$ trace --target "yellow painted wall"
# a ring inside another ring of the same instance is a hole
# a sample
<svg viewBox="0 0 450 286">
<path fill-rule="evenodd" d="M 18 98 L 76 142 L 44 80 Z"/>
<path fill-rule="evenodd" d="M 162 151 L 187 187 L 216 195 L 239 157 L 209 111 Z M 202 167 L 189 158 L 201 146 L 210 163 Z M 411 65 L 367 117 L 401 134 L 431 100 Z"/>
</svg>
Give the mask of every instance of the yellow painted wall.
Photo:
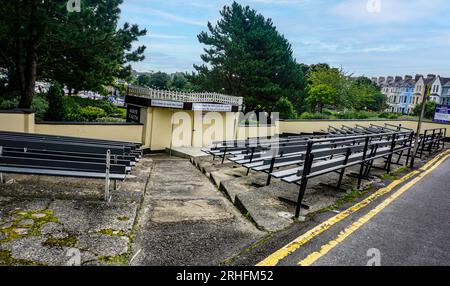
<svg viewBox="0 0 450 286">
<path fill-rule="evenodd" d="M 279 133 L 276 126 L 272 126 L 269 125 L 265 126 L 240 126 L 238 130 L 238 140 L 244 140 L 248 138 L 261 137 L 270 137 L 274 136 Z"/>
<path fill-rule="evenodd" d="M 143 125 L 104 125 L 82 124 L 35 124 L 35 133 L 41 134 L 69 136 L 75 137 L 99 139 L 123 141 L 141 143 L 142 139 Z"/>
<path fill-rule="evenodd" d="M 21 132 L 34 132 L 34 125 L 35 117 L 34 113 L 0 113 L 0 131 Z"/>
<path fill-rule="evenodd" d="M 152 151 L 164 150 L 170 147 L 171 143 L 172 129 L 172 114 L 175 112 L 170 109 L 158 108 L 148 108 L 149 112 L 149 116 L 151 117 L 151 122 L 150 147 Z"/>
<path fill-rule="evenodd" d="M 209 112 L 195 111 L 173 110 L 173 130 L 171 124 L 172 113 L 166 110 L 168 109 L 154 108 L 152 112 L 154 116 L 152 128 L 153 137 L 157 134 L 158 139 L 152 139 L 151 150 L 164 150 L 161 148 L 166 148 L 170 147 L 170 138 L 172 138 L 172 147 L 201 147 L 210 145 L 215 141 L 230 139 L 234 139 L 236 135 L 235 127 L 236 125 L 236 113 L 227 112 Z M 163 126 L 162 131 L 161 126 Z"/>
<path fill-rule="evenodd" d="M 400 124 L 405 127 L 415 130 L 417 129 L 417 122 L 412 121 L 390 120 L 331 120 L 301 120 L 297 121 L 280 121 L 280 133 L 292 133 L 297 134 L 303 132 L 307 133 L 311 133 L 315 131 L 327 130 L 330 125 L 338 128 L 344 125 L 351 127 L 355 127 L 356 125 L 369 126 L 372 124 L 377 125 L 384 126 L 385 123 L 396 125 Z M 447 128 L 447 135 L 450 136 L 450 124 L 442 124 L 425 122 L 422 127 L 422 131 L 426 129 L 443 128 Z"/>
<path fill-rule="evenodd" d="M 237 113 L 227 112 L 209 112 L 204 114 L 202 119 L 203 133 L 201 134 L 195 134 L 198 136 L 202 136 L 202 138 L 196 146 L 197 147 L 209 146 L 215 141 L 231 140 L 236 138 Z"/>
</svg>

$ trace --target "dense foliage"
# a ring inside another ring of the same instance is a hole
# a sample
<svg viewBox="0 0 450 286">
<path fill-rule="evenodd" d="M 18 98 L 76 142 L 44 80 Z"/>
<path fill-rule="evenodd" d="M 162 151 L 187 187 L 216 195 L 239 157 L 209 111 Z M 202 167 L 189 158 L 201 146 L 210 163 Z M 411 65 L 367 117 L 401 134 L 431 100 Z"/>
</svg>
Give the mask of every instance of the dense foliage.
<svg viewBox="0 0 450 286">
<path fill-rule="evenodd" d="M 158 72 L 150 74 L 142 74 L 138 76 L 136 80 L 138 85 L 158 89 L 167 90 L 174 90 L 191 91 L 193 90 L 193 86 L 189 80 L 189 75 L 182 73 L 177 73 L 170 75 L 166 73 L 162 72 Z"/>
<path fill-rule="evenodd" d="M 65 111 L 63 98 L 64 94 L 64 92 L 60 84 L 58 83 L 54 83 L 50 88 L 47 94 L 47 98 L 49 105 L 48 111 L 47 112 L 45 116 L 45 120 L 52 121 L 63 121 L 65 116 Z"/>
<path fill-rule="evenodd" d="M 84 90 L 101 91 L 105 85 L 111 84 L 115 78 L 127 78 L 131 73 L 130 62 L 143 60 L 144 46 L 133 49 L 132 43 L 147 32 L 136 25 L 125 24 L 119 29 L 118 24 L 122 0 L 82 0 L 81 11 L 77 13 L 68 12 L 66 6 L 68 0 L 3 0 L 0 6 L 0 74 L 6 74 L 8 84 L 6 90 L 1 91 L 0 97 L 8 97 L 7 93 L 12 93 L 20 97 L 19 108 L 30 108 L 33 100 L 35 84 L 36 80 L 56 81 L 72 90 Z"/>
<path fill-rule="evenodd" d="M 276 104 L 274 108 L 278 113 L 279 111 L 279 118 L 282 119 L 290 119 L 297 118 L 297 113 L 292 103 L 285 97 L 281 97 Z"/>
<path fill-rule="evenodd" d="M 64 119 L 65 121 L 80 122 L 90 122 L 94 121 L 98 122 L 111 121 L 124 121 L 124 114 L 122 110 L 113 104 L 105 100 L 96 100 L 72 96 L 73 97 L 64 97 L 64 110 L 65 114 Z M 106 120 L 106 118 L 113 119 L 111 120 Z"/>
<path fill-rule="evenodd" d="M 424 117 L 428 119 L 434 119 L 434 117 L 436 109 L 437 106 L 435 102 L 431 101 L 427 101 L 425 106 L 425 110 Z M 420 116 L 421 110 L 422 112 L 423 103 L 416 105 L 413 111 L 413 115 L 416 116 Z"/>
</svg>

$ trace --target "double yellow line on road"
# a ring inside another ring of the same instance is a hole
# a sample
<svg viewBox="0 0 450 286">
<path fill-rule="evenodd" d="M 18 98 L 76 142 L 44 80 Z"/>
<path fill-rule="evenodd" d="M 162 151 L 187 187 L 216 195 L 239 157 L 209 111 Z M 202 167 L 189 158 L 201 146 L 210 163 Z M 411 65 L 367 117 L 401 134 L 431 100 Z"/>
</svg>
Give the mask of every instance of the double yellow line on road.
<svg viewBox="0 0 450 286">
<path fill-rule="evenodd" d="M 390 192 L 398 186 L 419 174 L 421 174 L 404 186 L 392 196 L 385 201 L 340 234 L 337 239 L 323 246 L 319 252 L 310 254 L 307 258 L 300 262 L 299 265 L 310 265 L 329 251 L 338 243 L 343 240 L 349 235 L 369 220 L 403 193 L 442 163 L 450 157 L 450 151 L 446 151 L 438 155 L 418 170 L 414 171 L 395 181 L 386 187 L 379 190 L 367 198 L 344 211 L 313 228 L 297 238 L 282 248 L 278 250 L 256 265 L 259 266 L 276 266 L 279 262 L 317 236 L 351 215 L 365 207 L 378 198 Z"/>
</svg>

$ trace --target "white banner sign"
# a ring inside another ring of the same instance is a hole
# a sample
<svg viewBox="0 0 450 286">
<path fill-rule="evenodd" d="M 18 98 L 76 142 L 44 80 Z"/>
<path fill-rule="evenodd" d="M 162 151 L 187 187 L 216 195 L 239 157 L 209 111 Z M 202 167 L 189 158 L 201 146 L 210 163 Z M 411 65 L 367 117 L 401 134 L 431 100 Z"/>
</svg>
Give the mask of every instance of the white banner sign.
<svg viewBox="0 0 450 286">
<path fill-rule="evenodd" d="M 171 101 L 157 100 L 152 100 L 151 103 L 152 106 L 155 107 L 173 108 L 178 109 L 183 109 L 184 107 L 184 103 L 182 102 Z"/>
<path fill-rule="evenodd" d="M 434 120 L 434 121 L 444 123 L 450 123 L 450 106 L 438 105 L 436 109 Z"/>
<path fill-rule="evenodd" d="M 232 106 L 230 105 L 215 104 L 201 103 L 193 103 L 192 108 L 192 110 L 197 111 L 202 111 L 221 112 L 231 112 L 232 110 Z"/>
</svg>

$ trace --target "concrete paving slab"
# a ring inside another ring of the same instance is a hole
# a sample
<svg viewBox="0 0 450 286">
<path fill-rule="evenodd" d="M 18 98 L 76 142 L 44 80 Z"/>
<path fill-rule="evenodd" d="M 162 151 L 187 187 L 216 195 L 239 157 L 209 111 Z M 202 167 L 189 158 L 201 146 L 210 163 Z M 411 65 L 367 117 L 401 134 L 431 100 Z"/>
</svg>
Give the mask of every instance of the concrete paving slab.
<svg viewBox="0 0 450 286">
<path fill-rule="evenodd" d="M 172 154 L 170 155 L 188 159 L 193 158 L 209 156 L 208 154 L 200 150 L 204 149 L 205 148 L 193 147 L 173 147 L 171 148 L 167 148 L 166 151 L 167 154 Z"/>
<path fill-rule="evenodd" d="M 134 178 L 127 180 L 121 184 L 120 190 L 113 192 L 113 203 L 106 203 L 103 199 L 103 182 L 94 180 L 66 180 L 62 178 L 27 176 L 15 176 L 12 184 L 0 185 L 0 265 L 66 265 L 71 259 L 70 253 L 79 252 L 81 264 L 98 265 L 121 265 L 126 264 L 129 257 L 130 244 L 134 222 L 146 187 L 152 164 L 152 160 L 143 158 L 133 171 Z"/>
<path fill-rule="evenodd" d="M 233 218 L 233 214 L 226 210 L 222 200 L 211 200 L 201 199 L 181 201 L 182 200 L 174 200 L 168 201 L 159 199 L 154 201 L 154 205 L 153 214 L 151 219 L 153 222 L 162 223 L 189 221 L 199 221 L 203 220 L 205 221 L 227 219 Z"/>
<path fill-rule="evenodd" d="M 174 160 L 169 157 L 153 157 L 155 164 L 153 169 L 139 223 L 136 239 L 133 245 L 133 253 L 138 253 L 132 265 L 217 265 L 229 258 L 234 256 L 257 240 L 264 236 L 263 232 L 257 230 L 251 222 L 245 219 L 208 178 L 188 160 Z"/>
</svg>

